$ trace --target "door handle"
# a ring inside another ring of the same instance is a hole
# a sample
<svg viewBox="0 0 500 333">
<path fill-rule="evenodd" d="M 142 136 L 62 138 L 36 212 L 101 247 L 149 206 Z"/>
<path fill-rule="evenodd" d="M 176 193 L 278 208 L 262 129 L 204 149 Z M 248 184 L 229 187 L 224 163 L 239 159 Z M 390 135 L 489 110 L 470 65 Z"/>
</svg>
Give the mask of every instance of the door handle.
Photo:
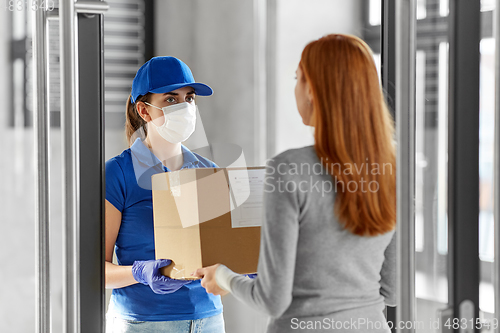
<svg viewBox="0 0 500 333">
<path fill-rule="evenodd" d="M 63 159 L 63 196 L 64 200 L 63 207 L 63 258 L 64 262 L 63 303 L 63 328 L 66 333 L 79 333 L 81 328 L 80 289 L 80 147 L 79 119 L 80 115 L 79 111 L 78 40 L 78 14 L 93 15 L 102 14 L 109 8 L 108 3 L 101 1 L 80 1 L 67 0 L 59 2 L 60 59 L 61 79 L 61 116 Z"/>
<path fill-rule="evenodd" d="M 36 189 L 35 210 L 36 217 L 35 226 L 35 241 L 36 261 L 35 265 L 36 277 L 36 333 L 50 332 L 50 271 L 49 236 L 49 122 L 47 91 L 47 68 L 48 64 L 47 57 L 47 42 L 46 37 L 47 19 L 46 10 L 40 9 L 32 11 L 32 23 L 33 77 L 33 102 L 35 153 L 35 157 L 37 169 L 35 185 Z"/>
</svg>

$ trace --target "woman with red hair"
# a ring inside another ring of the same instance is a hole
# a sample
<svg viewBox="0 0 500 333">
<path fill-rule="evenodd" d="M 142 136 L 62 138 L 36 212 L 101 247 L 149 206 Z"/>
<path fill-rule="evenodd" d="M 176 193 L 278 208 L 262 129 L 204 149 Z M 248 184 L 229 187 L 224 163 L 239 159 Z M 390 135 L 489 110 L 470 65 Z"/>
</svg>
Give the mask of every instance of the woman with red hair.
<svg viewBox="0 0 500 333">
<path fill-rule="evenodd" d="M 264 194 L 264 215 L 257 277 L 252 279 L 236 274 L 223 265 L 219 264 L 197 270 L 194 275 L 203 277 L 202 284 L 209 293 L 220 295 L 231 292 L 236 298 L 272 316 L 267 332 L 316 331 L 334 330 L 346 332 L 391 332 L 383 313 L 385 305 L 395 306 L 395 252 L 396 196 L 394 126 L 380 86 L 372 52 L 366 43 L 354 36 L 333 34 L 309 43 L 303 51 L 297 70 L 296 101 L 303 123 L 314 127 L 314 145 L 286 151 L 269 160 L 267 164 Z"/>
</svg>

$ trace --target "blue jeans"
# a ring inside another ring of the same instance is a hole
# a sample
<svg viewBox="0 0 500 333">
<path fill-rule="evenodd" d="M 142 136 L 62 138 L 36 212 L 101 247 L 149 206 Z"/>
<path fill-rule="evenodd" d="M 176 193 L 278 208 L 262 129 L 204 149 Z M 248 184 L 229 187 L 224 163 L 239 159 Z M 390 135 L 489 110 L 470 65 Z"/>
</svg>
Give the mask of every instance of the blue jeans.
<svg viewBox="0 0 500 333">
<path fill-rule="evenodd" d="M 178 333 L 225 333 L 223 315 L 219 314 L 211 317 L 193 320 L 167 321 L 132 321 L 110 316 L 107 316 L 106 323 L 106 333 L 155 333 L 159 332 Z"/>
</svg>

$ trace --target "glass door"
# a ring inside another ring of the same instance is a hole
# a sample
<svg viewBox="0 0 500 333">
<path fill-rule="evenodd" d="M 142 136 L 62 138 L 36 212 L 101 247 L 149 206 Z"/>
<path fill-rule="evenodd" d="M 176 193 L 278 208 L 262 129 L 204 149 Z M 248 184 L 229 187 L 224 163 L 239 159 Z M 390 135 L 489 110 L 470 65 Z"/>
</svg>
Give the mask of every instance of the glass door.
<svg viewBox="0 0 500 333">
<path fill-rule="evenodd" d="M 498 328 L 498 313 L 495 317 L 495 300 L 498 269 L 495 265 L 495 243 L 498 239 L 494 226 L 494 189 L 498 184 L 494 177 L 495 117 L 495 67 L 495 59 L 494 18 L 495 1 L 478 2 L 435 0 L 399 2 L 387 0 L 382 2 L 382 12 L 385 16 L 381 26 L 395 24 L 396 35 L 395 52 L 391 47 L 390 32 L 382 45 L 388 59 L 382 77 L 394 69 L 396 86 L 394 95 L 389 81 L 385 86 L 389 101 L 395 100 L 397 126 L 408 131 L 399 133 L 399 165 L 398 209 L 403 210 L 398 224 L 405 243 L 400 243 L 400 303 L 396 325 L 401 320 L 409 320 L 395 330 L 399 332 L 488 332 Z"/>
<path fill-rule="evenodd" d="M 417 8 L 416 29 L 416 47 L 415 68 L 416 72 L 415 89 L 415 256 L 415 284 L 417 332 L 439 332 L 441 328 L 439 322 L 443 313 L 448 307 L 448 229 L 447 199 L 448 193 L 448 86 L 449 67 L 448 18 L 442 15 L 442 9 L 437 1 L 428 0 Z"/>
<path fill-rule="evenodd" d="M 499 265 L 495 257 L 495 230 L 494 199 L 495 180 L 495 77 L 496 54 L 495 45 L 497 36 L 494 31 L 494 14 L 497 10 L 495 1 L 483 0 L 481 4 L 481 22 L 480 63 L 480 87 L 479 142 L 479 177 L 480 181 L 479 188 L 479 252 L 480 264 L 479 307 L 483 325 L 482 332 L 494 332 L 499 330 L 499 321 L 498 312 L 495 316 L 495 289 L 495 264 Z"/>
</svg>

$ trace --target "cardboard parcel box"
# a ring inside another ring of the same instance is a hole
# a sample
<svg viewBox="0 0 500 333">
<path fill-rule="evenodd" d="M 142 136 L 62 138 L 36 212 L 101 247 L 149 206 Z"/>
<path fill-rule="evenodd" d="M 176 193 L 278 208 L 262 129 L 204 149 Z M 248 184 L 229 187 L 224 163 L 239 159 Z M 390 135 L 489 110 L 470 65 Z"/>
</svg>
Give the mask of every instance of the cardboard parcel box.
<svg viewBox="0 0 500 333">
<path fill-rule="evenodd" d="M 241 274 L 256 273 L 260 243 L 260 230 L 262 215 L 262 199 L 264 183 L 265 167 L 234 168 L 203 168 L 187 169 L 157 174 L 152 177 L 155 247 L 157 259 L 171 259 L 174 263 L 162 269 L 162 274 L 179 279 L 191 279 L 190 274 L 198 268 L 220 263 Z"/>
</svg>

